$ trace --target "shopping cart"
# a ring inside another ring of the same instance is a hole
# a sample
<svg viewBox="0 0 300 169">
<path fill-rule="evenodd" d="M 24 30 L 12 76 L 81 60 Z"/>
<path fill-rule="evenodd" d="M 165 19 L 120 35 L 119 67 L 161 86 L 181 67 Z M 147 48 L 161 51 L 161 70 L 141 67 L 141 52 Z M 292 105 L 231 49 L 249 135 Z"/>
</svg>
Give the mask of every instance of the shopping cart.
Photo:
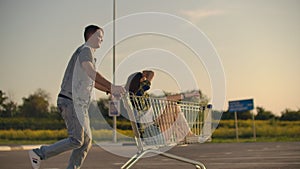
<svg viewBox="0 0 300 169">
<path fill-rule="evenodd" d="M 210 132 L 210 117 L 211 106 L 204 105 L 199 103 L 179 101 L 173 101 L 160 98 L 133 96 L 127 94 L 121 98 L 127 111 L 131 124 L 133 130 L 138 152 L 120 168 L 127 169 L 131 167 L 140 159 L 147 154 L 151 153 L 160 155 L 169 158 L 194 165 L 196 168 L 205 169 L 205 167 L 203 163 L 182 157 L 165 152 L 169 146 L 169 148 L 176 145 L 186 143 L 199 143 L 209 139 L 211 135 Z"/>
</svg>

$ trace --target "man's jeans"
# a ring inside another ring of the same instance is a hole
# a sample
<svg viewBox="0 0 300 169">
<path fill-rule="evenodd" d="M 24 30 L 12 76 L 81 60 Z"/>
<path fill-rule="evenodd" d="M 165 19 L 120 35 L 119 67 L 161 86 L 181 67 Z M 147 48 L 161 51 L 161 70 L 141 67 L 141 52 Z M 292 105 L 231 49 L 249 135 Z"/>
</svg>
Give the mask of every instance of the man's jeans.
<svg viewBox="0 0 300 169">
<path fill-rule="evenodd" d="M 52 157 L 61 153 L 69 150 L 73 150 L 69 162 L 67 169 L 79 169 L 81 166 L 91 146 L 91 134 L 89 125 L 88 106 L 83 106 L 74 108 L 74 104 L 71 100 L 59 97 L 57 103 L 59 109 L 65 122 L 67 129 L 69 138 L 64 139 L 59 141 L 51 145 L 47 146 L 43 146 L 39 149 L 33 150 L 40 156 L 42 160 Z"/>
</svg>

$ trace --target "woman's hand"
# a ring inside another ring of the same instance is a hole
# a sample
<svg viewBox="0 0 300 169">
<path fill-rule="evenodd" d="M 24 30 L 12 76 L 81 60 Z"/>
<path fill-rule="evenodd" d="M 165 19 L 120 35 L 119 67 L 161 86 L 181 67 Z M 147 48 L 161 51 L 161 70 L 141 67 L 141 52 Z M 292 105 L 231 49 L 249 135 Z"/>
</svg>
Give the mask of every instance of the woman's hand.
<svg viewBox="0 0 300 169">
<path fill-rule="evenodd" d="M 147 80 L 151 81 L 152 80 L 154 76 L 154 72 L 150 70 L 145 70 L 141 73 L 143 73 L 143 78 L 147 78 L 143 80 Z"/>
</svg>

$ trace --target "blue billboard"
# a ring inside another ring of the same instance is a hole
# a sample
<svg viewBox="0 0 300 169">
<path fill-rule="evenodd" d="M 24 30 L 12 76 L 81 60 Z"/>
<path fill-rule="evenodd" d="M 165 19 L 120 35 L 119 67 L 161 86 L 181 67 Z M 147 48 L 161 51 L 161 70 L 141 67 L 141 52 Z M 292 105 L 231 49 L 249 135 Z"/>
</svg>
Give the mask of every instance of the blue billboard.
<svg viewBox="0 0 300 169">
<path fill-rule="evenodd" d="M 253 99 L 247 99 L 245 100 L 239 100 L 233 101 L 229 101 L 229 107 L 228 112 L 242 112 L 252 110 L 254 109 L 254 106 Z"/>
</svg>

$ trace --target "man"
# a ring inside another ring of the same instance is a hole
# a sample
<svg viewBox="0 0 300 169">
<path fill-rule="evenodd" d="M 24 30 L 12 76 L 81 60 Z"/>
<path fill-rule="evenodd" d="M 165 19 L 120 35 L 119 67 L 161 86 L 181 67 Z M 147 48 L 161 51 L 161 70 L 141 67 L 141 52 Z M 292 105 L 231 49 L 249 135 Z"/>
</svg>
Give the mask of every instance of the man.
<svg viewBox="0 0 300 169">
<path fill-rule="evenodd" d="M 29 153 L 30 158 L 33 169 L 39 169 L 41 160 L 45 160 L 68 150 L 73 150 L 69 162 L 67 169 L 79 169 L 82 165 L 91 146 L 91 135 L 89 123 L 88 108 L 90 103 L 93 86 L 97 89 L 113 95 L 118 95 L 124 93 L 125 89 L 120 86 L 116 86 L 111 83 L 99 73 L 96 71 L 94 53 L 101 45 L 104 33 L 103 29 L 95 25 L 90 25 L 85 28 L 84 35 L 85 43 L 78 48 L 72 56 L 69 62 L 64 75 L 61 87 L 61 90 L 58 96 L 57 104 L 66 125 L 69 137 L 48 146 L 42 146 L 37 149 L 30 150 Z"/>
</svg>

